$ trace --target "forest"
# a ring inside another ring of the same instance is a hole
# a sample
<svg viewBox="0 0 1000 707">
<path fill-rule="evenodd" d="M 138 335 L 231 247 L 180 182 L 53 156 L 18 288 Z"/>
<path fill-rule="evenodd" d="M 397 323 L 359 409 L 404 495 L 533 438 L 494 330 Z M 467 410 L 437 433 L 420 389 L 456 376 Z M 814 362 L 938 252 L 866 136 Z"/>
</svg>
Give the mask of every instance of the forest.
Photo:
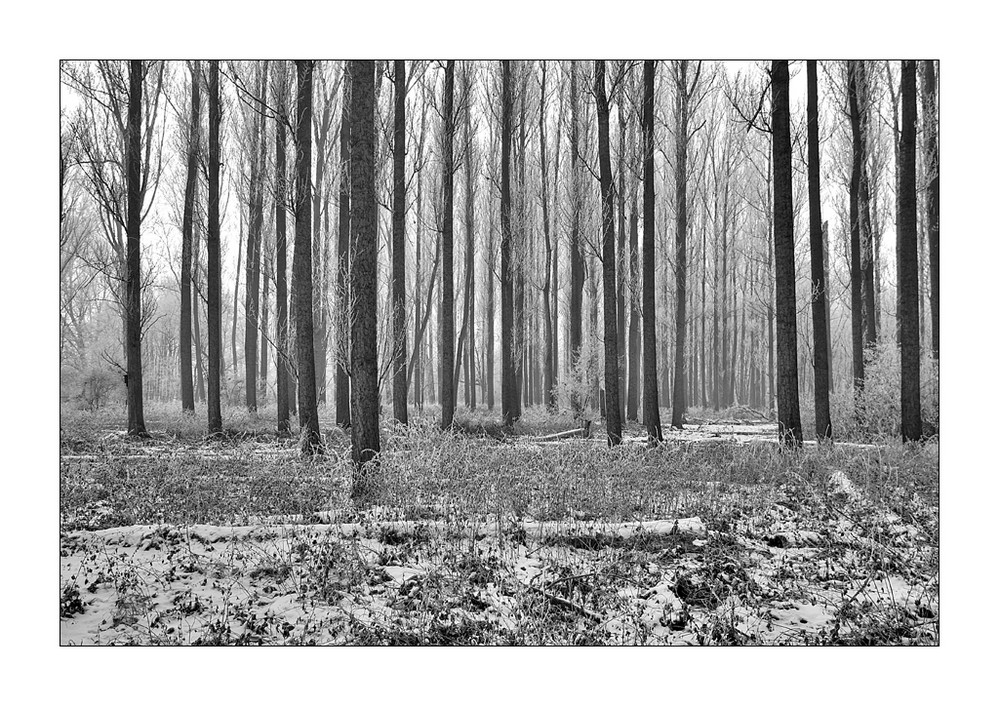
<svg viewBox="0 0 1000 707">
<path fill-rule="evenodd" d="M 60 643 L 74 645 L 933 645 L 939 644 L 939 64 L 935 60 L 820 61 L 584 60 L 62 61 L 59 67 Z"/>
</svg>

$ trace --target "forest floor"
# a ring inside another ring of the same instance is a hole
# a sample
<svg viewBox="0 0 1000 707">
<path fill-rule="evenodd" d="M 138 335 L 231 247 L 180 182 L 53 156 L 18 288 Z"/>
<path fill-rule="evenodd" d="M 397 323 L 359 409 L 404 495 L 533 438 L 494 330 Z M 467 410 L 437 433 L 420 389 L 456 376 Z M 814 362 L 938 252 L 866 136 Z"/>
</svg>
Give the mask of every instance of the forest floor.
<svg viewBox="0 0 1000 707">
<path fill-rule="evenodd" d="M 416 644 L 639 645 L 934 644 L 939 639 L 938 446 L 900 443 L 813 445 L 791 452 L 775 444 L 776 426 L 750 411 L 728 411 L 715 419 L 690 419 L 686 430 L 667 432 L 665 444 L 648 449 L 641 427 L 630 422 L 621 448 L 607 448 L 603 428 L 595 426 L 592 438 L 542 439 L 575 426 L 570 417 L 531 411 L 507 436 L 485 415 L 461 416 L 454 432 L 441 432 L 430 409 L 406 427 L 386 425 L 376 496 L 363 511 L 351 506 L 349 437 L 324 417 L 327 455 L 313 461 L 299 459 L 295 440 L 275 435 L 272 414 L 229 413 L 224 438 L 206 441 L 204 417 L 154 411 L 146 416 L 151 439 L 128 439 L 122 412 L 63 412 L 60 461 L 61 639 L 62 644 Z"/>
</svg>

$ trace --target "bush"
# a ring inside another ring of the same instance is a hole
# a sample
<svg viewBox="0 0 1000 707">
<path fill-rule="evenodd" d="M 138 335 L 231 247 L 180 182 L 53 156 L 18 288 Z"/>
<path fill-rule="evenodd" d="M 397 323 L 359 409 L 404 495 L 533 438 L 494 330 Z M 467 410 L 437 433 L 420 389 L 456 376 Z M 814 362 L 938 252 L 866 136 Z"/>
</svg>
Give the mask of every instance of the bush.
<svg viewBox="0 0 1000 707">
<path fill-rule="evenodd" d="M 81 409 L 92 411 L 96 411 L 104 408 L 114 400 L 120 399 L 124 386 L 121 376 L 114 372 L 105 368 L 92 367 L 66 381 L 67 388 L 77 391 L 70 395 L 70 401 L 75 403 Z"/>
<path fill-rule="evenodd" d="M 899 349 L 893 339 L 881 339 L 877 346 L 866 353 L 864 387 L 855 398 L 853 389 L 847 388 L 835 392 L 831 397 L 831 415 L 833 419 L 835 435 L 868 440 L 899 436 L 901 424 L 901 402 L 900 398 L 901 378 Z M 936 436 L 939 426 L 939 371 L 937 362 L 925 355 L 921 367 L 921 412 L 925 436 Z"/>
</svg>

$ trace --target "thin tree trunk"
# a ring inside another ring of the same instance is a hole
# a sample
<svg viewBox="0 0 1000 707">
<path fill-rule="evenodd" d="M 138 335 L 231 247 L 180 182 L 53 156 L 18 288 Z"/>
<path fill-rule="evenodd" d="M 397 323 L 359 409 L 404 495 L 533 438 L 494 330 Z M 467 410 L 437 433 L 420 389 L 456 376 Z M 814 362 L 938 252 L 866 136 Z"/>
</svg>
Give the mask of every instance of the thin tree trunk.
<svg viewBox="0 0 1000 707">
<path fill-rule="evenodd" d="M 192 250 L 194 205 L 197 198 L 198 172 L 198 157 L 200 149 L 200 62 L 194 61 L 191 70 L 191 113 L 189 131 L 187 171 L 182 229 L 182 240 L 180 337 L 179 335 L 182 410 L 193 412 L 195 408 L 192 369 L 192 303 L 191 292 Z"/>
<path fill-rule="evenodd" d="M 453 181 L 454 177 L 454 61 L 449 60 L 445 66 L 443 106 L 444 116 L 443 172 L 442 177 L 443 199 L 442 248 L 443 265 L 442 282 L 440 369 L 442 417 L 441 426 L 445 429 L 452 427 L 455 409 L 455 384 L 454 380 L 455 356 L 454 277 L 453 235 L 454 207 Z"/>
<path fill-rule="evenodd" d="M 287 68 L 284 62 L 279 62 L 279 75 L 276 101 L 279 118 L 276 122 L 275 151 L 275 200 L 276 278 L 276 313 L 277 325 L 276 340 L 277 348 L 276 359 L 277 405 L 278 431 L 283 434 L 289 432 L 289 381 L 291 372 L 289 364 L 287 277 L 287 236 L 286 232 L 287 186 L 286 141 L 284 118 L 287 114 L 287 95 L 286 90 Z"/>
<path fill-rule="evenodd" d="M 570 88 L 571 117 L 570 140 L 571 184 L 570 267 L 569 347 L 570 365 L 580 373 L 582 382 L 583 372 L 580 365 L 582 343 L 583 317 L 584 261 L 581 237 L 581 212 L 582 190 L 579 160 L 580 155 L 579 116 L 579 103 L 576 61 L 571 63 Z M 574 396 L 571 403 L 578 415 L 582 413 L 583 406 L 582 391 L 574 387 Z"/>
<path fill-rule="evenodd" d="M 595 64 L 595 91 L 597 104 L 599 161 L 602 208 L 604 319 L 606 422 L 609 445 L 613 446 L 621 443 L 622 437 L 621 405 L 619 399 L 619 379 L 616 262 L 614 211 L 614 190 L 611 169 L 609 138 L 609 112 L 605 84 L 605 62 L 598 60 Z"/>
<path fill-rule="evenodd" d="M 351 162 L 350 79 L 350 62 L 344 61 L 344 67 L 340 140 L 340 155 L 341 167 L 339 203 L 337 262 L 338 307 L 342 314 L 352 310 L 352 298 L 349 286 L 351 227 L 351 217 L 350 200 L 352 191 L 350 166 Z M 348 372 L 349 363 L 345 356 L 350 347 L 349 340 L 350 318 L 348 322 L 339 328 L 338 337 L 348 338 L 348 346 L 338 343 L 336 379 L 336 423 L 343 427 L 349 427 L 351 423 L 351 402 L 350 387 L 351 383 Z"/>
<path fill-rule="evenodd" d="M 687 84 L 687 61 L 680 61 L 677 71 L 677 97 L 675 103 L 676 122 L 675 137 L 676 146 L 675 165 L 676 193 L 675 198 L 676 220 L 676 252 L 675 256 L 676 296 L 676 330 L 673 393 L 673 406 L 671 426 L 678 429 L 683 429 L 683 418 L 686 407 L 685 345 L 687 316 L 686 308 L 687 290 L 686 282 L 687 274 L 686 246 L 687 226 L 687 194 L 688 91 Z"/>
<path fill-rule="evenodd" d="M 517 400 L 517 381 L 515 376 L 513 270 L 513 248 L 511 226 L 511 193 L 510 186 L 512 127 L 512 104 L 511 69 L 509 61 L 501 61 L 502 78 L 501 127 L 501 326 L 501 397 L 503 424 L 509 427 L 518 419 Z"/>
<path fill-rule="evenodd" d="M 657 64 L 653 61 L 644 61 L 643 77 L 644 91 L 642 120 L 643 134 L 643 276 L 642 305 L 643 327 L 643 416 L 648 438 L 654 442 L 662 441 L 662 434 L 657 386 L 655 274 L 655 245 L 654 138 L 655 132 L 654 113 L 655 69 Z"/>
<path fill-rule="evenodd" d="M 397 59 L 394 63 L 394 89 L 393 184 L 392 238 L 392 304 L 393 326 L 393 409 L 395 418 L 402 424 L 407 424 L 407 367 L 406 313 L 405 230 L 406 209 L 405 142 L 406 120 L 405 104 L 406 100 L 406 61 Z"/>
<path fill-rule="evenodd" d="M 848 97 L 852 138 L 852 164 L 849 209 L 850 231 L 850 270 L 852 349 L 855 393 L 860 393 L 864 386 L 865 374 L 864 347 L 864 302 L 861 245 L 862 241 L 861 196 L 863 161 L 862 131 L 857 62 L 852 60 L 848 64 Z"/>
<path fill-rule="evenodd" d="M 129 85 L 126 169 L 127 175 L 127 230 L 126 339 L 128 430 L 129 436 L 148 437 L 144 424 L 143 403 L 141 341 L 142 337 L 140 228 L 142 203 L 141 186 L 141 154 L 142 104 L 144 69 L 142 61 L 129 61 Z"/>
<path fill-rule="evenodd" d="M 814 377 L 816 433 L 819 440 L 831 438 L 833 434 L 830 413 L 830 375 L 828 358 L 827 299 L 826 276 L 824 263 L 823 225 L 821 211 L 819 134 L 818 110 L 817 61 L 807 61 L 807 113 L 808 191 L 809 195 L 812 311 L 814 342 Z"/>
<path fill-rule="evenodd" d="M 221 434 L 222 428 L 220 383 L 221 373 L 222 324 L 221 319 L 221 293 L 220 215 L 219 210 L 220 188 L 219 175 L 221 163 L 220 138 L 221 115 L 218 61 L 211 61 L 209 77 L 209 123 L 208 232 L 207 242 L 208 256 L 208 428 L 209 434 Z"/>
<path fill-rule="evenodd" d="M 927 186 L 927 216 L 931 319 L 932 327 L 932 355 L 936 361 L 939 357 L 939 335 L 940 321 L 939 304 L 940 300 L 939 231 L 940 196 L 938 142 L 938 118 L 935 64 L 933 60 L 923 61 L 923 101 L 924 131 L 926 142 L 925 170 L 929 178 Z"/>
</svg>

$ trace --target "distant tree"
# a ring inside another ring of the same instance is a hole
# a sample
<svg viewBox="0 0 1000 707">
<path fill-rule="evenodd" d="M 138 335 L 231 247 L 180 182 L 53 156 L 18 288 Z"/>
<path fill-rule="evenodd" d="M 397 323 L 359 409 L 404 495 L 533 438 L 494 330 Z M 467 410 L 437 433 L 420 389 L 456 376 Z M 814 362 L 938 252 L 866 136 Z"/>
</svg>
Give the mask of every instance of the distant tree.
<svg viewBox="0 0 1000 707">
<path fill-rule="evenodd" d="M 247 408 L 252 412 L 257 411 L 258 337 L 260 330 L 259 322 L 261 263 L 261 248 L 263 225 L 263 200 L 266 160 L 265 116 L 263 111 L 257 110 L 252 127 L 249 191 L 249 220 L 247 244 L 244 353 L 245 367 L 245 389 Z M 266 106 L 266 93 L 268 66 L 266 60 L 258 69 L 256 99 Z"/>
<path fill-rule="evenodd" d="M 288 301 L 287 288 L 287 241 L 286 226 L 287 192 L 286 140 L 287 100 L 287 69 L 284 61 L 278 61 L 276 71 L 276 109 L 277 113 L 275 143 L 275 194 L 276 300 L 277 357 L 276 370 L 278 429 L 282 434 L 290 430 L 289 417 L 289 380 L 291 371 L 289 361 Z"/>
<path fill-rule="evenodd" d="M 771 67 L 771 88 L 772 110 L 771 120 L 774 185 L 774 248 L 776 272 L 775 297 L 777 337 L 777 399 L 779 436 L 786 445 L 801 445 L 802 439 L 798 387 L 793 206 L 793 186 L 789 99 L 788 61 L 773 61 Z"/>
<path fill-rule="evenodd" d="M 809 209 L 810 217 L 811 292 L 814 344 L 813 348 L 814 364 L 815 412 L 817 438 L 821 440 L 832 437 L 832 425 L 830 415 L 829 333 L 827 327 L 827 292 L 824 251 L 823 224 L 821 210 L 817 62 L 807 60 L 807 140 Z"/>
<path fill-rule="evenodd" d="M 312 296 L 311 209 L 311 148 L 313 61 L 296 61 L 297 88 L 295 182 L 295 242 L 293 260 L 294 311 L 298 362 L 298 412 L 301 440 L 300 448 L 303 455 L 309 456 L 323 453 L 317 406 Z"/>
<path fill-rule="evenodd" d="M 917 248 L 916 143 L 917 103 L 916 61 L 903 61 L 901 72 L 901 132 L 899 144 L 900 171 L 899 180 L 899 207 L 897 227 L 897 243 L 899 271 L 899 290 L 898 318 L 900 323 L 901 371 L 901 430 L 904 441 L 919 440 L 922 436 L 922 426 L 920 400 L 919 275 Z"/>
<path fill-rule="evenodd" d="M 454 286 L 454 185 L 454 139 L 455 127 L 454 104 L 454 61 L 448 60 L 445 65 L 443 104 L 442 187 L 442 275 L 441 312 L 440 378 L 442 415 L 441 426 L 446 429 L 452 426 L 455 409 L 454 357 L 455 349 Z"/>
<path fill-rule="evenodd" d="M 643 327 L 643 420 L 646 426 L 648 438 L 655 442 L 662 441 L 662 436 L 657 383 L 655 276 L 655 198 L 654 185 L 655 167 L 654 163 L 655 135 L 654 109 L 655 99 L 655 61 L 644 61 L 643 80 L 644 87 L 642 117 L 643 141 L 643 219 L 642 265 L 643 273 L 642 307 Z"/>
<path fill-rule="evenodd" d="M 142 61 L 129 61 L 129 86 L 126 166 L 127 196 L 127 309 L 126 328 L 128 432 L 131 436 L 148 437 L 144 423 L 143 402 L 141 340 L 142 336 L 140 232 L 142 197 L 140 192 L 142 111 L 144 69 Z"/>
<path fill-rule="evenodd" d="M 502 84 L 501 111 L 501 203 L 500 207 L 501 235 L 501 394 L 503 425 L 510 426 L 518 419 L 517 382 L 515 375 L 513 264 L 511 218 L 511 190 L 510 186 L 511 172 L 512 116 L 513 108 L 510 61 L 501 61 Z"/>
<path fill-rule="evenodd" d="M 940 196 L 938 142 L 938 118 L 935 61 L 929 60 L 923 62 L 923 109 L 926 152 L 924 163 L 928 175 L 927 188 L 927 215 L 930 299 L 932 331 L 932 354 L 936 361 L 939 356 L 939 328 L 940 320 L 939 305 L 940 297 L 939 274 L 939 230 Z"/>
<path fill-rule="evenodd" d="M 354 305 L 351 328 L 352 457 L 356 467 L 352 487 L 352 498 L 363 499 L 369 494 L 371 465 L 376 462 L 380 449 L 379 426 L 379 389 L 377 351 L 376 295 L 377 291 L 377 205 L 375 183 L 375 67 L 373 61 L 350 61 L 351 166 L 351 249 L 354 255 L 351 270 L 351 289 Z"/>
<path fill-rule="evenodd" d="M 599 164 L 602 207 L 604 322 L 606 421 L 609 445 L 621 444 L 622 434 L 621 408 L 619 398 L 616 268 L 614 209 L 614 191 L 611 167 L 609 137 L 609 112 L 605 81 L 605 61 L 595 61 L 595 92 L 597 107 Z"/>
<path fill-rule="evenodd" d="M 200 149 L 200 62 L 196 61 L 191 66 L 191 109 L 187 156 L 187 170 L 182 227 L 181 289 L 180 336 L 179 335 L 182 409 L 186 411 L 195 411 L 192 369 L 192 254 L 194 207 L 197 196 L 198 174 L 198 162 Z"/>
<path fill-rule="evenodd" d="M 393 176 L 392 233 L 392 304 L 393 326 L 393 414 L 400 423 L 407 424 L 407 374 L 406 295 L 405 223 L 406 219 L 406 146 L 405 142 L 406 126 L 406 62 L 398 59 L 394 64 L 394 90 Z"/>
<path fill-rule="evenodd" d="M 208 428 L 209 434 L 221 434 L 222 427 L 220 385 L 221 379 L 222 322 L 221 299 L 222 292 L 221 279 L 220 218 L 220 186 L 219 177 L 221 162 L 220 137 L 221 114 L 219 78 L 219 66 L 217 61 L 211 61 L 209 71 L 209 156 L 208 179 L 208 228 L 207 239 L 208 261 Z"/>
<path fill-rule="evenodd" d="M 545 405 L 553 409 L 556 404 L 555 387 L 555 368 L 556 356 L 555 352 L 556 328 L 553 321 L 553 252 L 550 219 L 548 184 L 549 179 L 546 146 L 546 94 L 547 62 L 541 60 L 541 76 L 539 110 L 539 142 L 541 177 L 542 225 L 545 243 L 545 271 L 542 296 L 544 332 L 543 368 L 543 386 Z"/>
</svg>

